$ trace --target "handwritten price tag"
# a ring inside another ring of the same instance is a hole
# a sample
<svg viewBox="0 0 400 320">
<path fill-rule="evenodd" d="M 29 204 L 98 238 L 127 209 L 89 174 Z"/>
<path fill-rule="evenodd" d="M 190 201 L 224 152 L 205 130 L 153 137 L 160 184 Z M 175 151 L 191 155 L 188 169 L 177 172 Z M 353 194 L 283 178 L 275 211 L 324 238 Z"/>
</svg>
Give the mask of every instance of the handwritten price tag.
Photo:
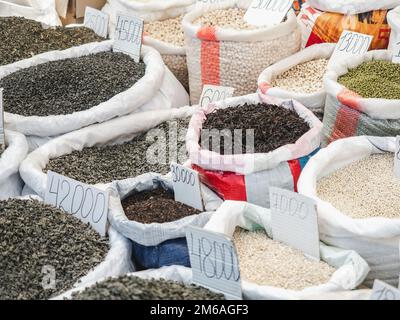
<svg viewBox="0 0 400 320">
<path fill-rule="evenodd" d="M 222 4 L 227 2 L 227 0 L 197 0 L 196 5 L 197 7 L 206 6 L 214 5 L 218 4 Z"/>
<path fill-rule="evenodd" d="M 115 32 L 114 47 L 114 51 L 118 52 L 122 52 L 127 54 L 133 57 L 136 62 L 139 62 L 140 58 L 140 54 L 142 45 L 142 39 L 144 22 L 141 18 L 133 16 L 126 15 L 122 13 L 117 13 L 117 22 Z"/>
<path fill-rule="evenodd" d="M 270 200 L 272 219 L 272 231 L 274 240 L 280 241 L 288 245 L 303 251 L 307 255 L 313 258 L 320 260 L 319 241 L 318 222 L 315 201 L 309 198 L 293 192 L 275 187 L 270 187 Z"/>
<path fill-rule="evenodd" d="M 240 270 L 236 250 L 230 238 L 223 234 L 217 233 L 194 227 L 187 227 L 186 231 L 186 235 L 189 251 L 190 259 L 193 275 L 193 282 L 200 285 L 222 293 L 229 299 L 242 299 Z"/>
<path fill-rule="evenodd" d="M 365 53 L 369 50 L 373 37 L 373 36 L 365 34 L 344 30 L 342 33 L 333 53 L 330 59 L 328 66 L 330 66 L 345 58 L 353 56 L 357 56 L 361 55 Z"/>
<path fill-rule="evenodd" d="M 106 229 L 108 210 L 109 196 L 108 192 L 105 192 L 91 186 L 58 174 L 48 170 L 47 177 L 47 186 L 45 196 L 45 203 L 52 205 L 69 213 L 75 216 L 85 223 L 89 223 L 101 236 L 106 236 Z"/>
<path fill-rule="evenodd" d="M 392 62 L 395 63 L 400 63 L 400 37 L 399 35 L 395 41 L 395 44 L 393 48 L 393 53 Z"/>
<path fill-rule="evenodd" d="M 203 204 L 201 192 L 200 181 L 198 172 L 191 169 L 175 163 L 172 163 L 171 166 L 173 187 L 174 189 L 175 201 L 177 201 L 185 204 L 201 211 L 203 211 Z"/>
<path fill-rule="evenodd" d="M 3 98 L 3 90 L 1 87 L 0 92 L 0 150 L 5 150 L 5 140 L 4 123 L 4 117 Z"/>
<path fill-rule="evenodd" d="M 244 16 L 244 20 L 248 23 L 252 25 L 259 26 L 272 26 L 281 23 L 284 18 L 287 14 L 293 3 L 293 0 L 253 0 L 250 5 Z"/>
<path fill-rule="evenodd" d="M 89 28 L 93 30 L 96 34 L 102 37 L 107 38 L 108 32 L 108 26 L 109 18 L 108 14 L 104 13 L 103 12 L 90 7 L 86 7 L 85 11 L 84 22 L 84 26 Z"/>
<path fill-rule="evenodd" d="M 374 283 L 372 291 L 372 296 L 371 294 L 370 300 L 400 300 L 400 290 L 384 282 L 379 280 L 375 280 Z"/>
<path fill-rule="evenodd" d="M 223 100 L 232 97 L 235 89 L 231 87 L 227 87 L 210 85 L 204 85 L 201 97 L 200 96 L 199 105 L 202 107 L 206 106 L 211 103 L 214 102 Z"/>
<path fill-rule="evenodd" d="M 398 178 L 400 178 L 400 136 L 396 136 L 396 147 L 394 155 L 394 175 Z"/>
</svg>

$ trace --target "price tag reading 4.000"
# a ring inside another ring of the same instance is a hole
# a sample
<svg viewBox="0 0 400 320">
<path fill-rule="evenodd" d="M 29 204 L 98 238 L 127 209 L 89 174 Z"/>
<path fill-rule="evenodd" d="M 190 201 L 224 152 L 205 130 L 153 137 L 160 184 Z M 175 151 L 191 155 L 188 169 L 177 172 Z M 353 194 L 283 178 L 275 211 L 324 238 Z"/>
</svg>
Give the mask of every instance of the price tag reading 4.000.
<svg viewBox="0 0 400 320">
<path fill-rule="evenodd" d="M 370 298 L 372 300 L 400 300 L 400 290 L 394 287 L 389 285 L 384 282 L 379 280 L 375 280 L 374 282 L 372 294 Z"/>
<path fill-rule="evenodd" d="M 224 100 L 228 98 L 232 97 L 235 89 L 231 87 L 227 87 L 211 85 L 204 85 L 203 88 L 202 95 L 201 95 L 199 103 L 200 107 L 204 107 L 213 102 Z"/>
<path fill-rule="evenodd" d="M 200 285 L 222 293 L 229 299 L 242 299 L 240 270 L 236 250 L 230 238 L 223 234 L 217 233 L 194 227 L 187 227 L 186 231 L 186 235 L 189 251 L 191 266 L 193 274 L 193 282 Z"/>
<path fill-rule="evenodd" d="M 114 47 L 114 51 L 118 52 L 122 52 L 127 54 L 133 57 L 136 62 L 139 62 L 142 44 L 142 39 L 144 22 L 141 18 L 133 16 L 129 16 L 122 13 L 117 13 L 117 20 L 115 32 Z"/>
<path fill-rule="evenodd" d="M 91 29 L 98 35 L 102 37 L 106 38 L 108 34 L 108 24 L 109 18 L 108 14 L 104 13 L 100 11 L 90 7 L 86 7 L 85 11 L 84 22 L 84 26 Z"/>
<path fill-rule="evenodd" d="M 58 174 L 48 170 L 47 177 L 47 184 L 45 196 L 45 203 L 52 205 L 69 213 L 75 216 L 84 222 L 89 224 L 102 236 L 106 236 L 106 227 L 109 204 L 109 194 L 91 186 Z"/>
</svg>

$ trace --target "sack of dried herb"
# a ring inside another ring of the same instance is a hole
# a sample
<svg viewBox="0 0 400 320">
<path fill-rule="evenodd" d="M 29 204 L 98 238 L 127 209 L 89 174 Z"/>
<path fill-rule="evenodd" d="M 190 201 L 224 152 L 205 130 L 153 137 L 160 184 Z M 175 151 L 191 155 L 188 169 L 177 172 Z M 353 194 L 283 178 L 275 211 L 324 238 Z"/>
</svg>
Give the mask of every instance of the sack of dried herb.
<svg viewBox="0 0 400 320">
<path fill-rule="evenodd" d="M 294 100 L 284 100 L 264 95 L 251 94 L 246 96 L 237 97 L 211 104 L 200 109 L 194 114 L 190 122 L 186 141 L 186 145 L 193 168 L 199 172 L 202 182 L 218 193 L 224 200 L 235 200 L 246 201 L 269 208 L 269 197 L 264 196 L 269 192 L 270 185 L 296 191 L 297 180 L 301 171 L 308 159 L 319 147 L 322 124 L 310 110 Z M 224 148 L 226 142 L 233 153 L 222 154 L 220 145 Z M 204 148 L 208 141 L 212 142 L 212 148 Z M 247 152 L 247 147 L 254 148 L 251 152 Z M 207 123 L 208 118 L 213 119 L 213 123 Z M 216 147 L 214 142 L 220 140 Z M 213 139 L 208 140 L 207 134 Z M 205 123 L 208 131 L 204 130 Z"/>
<path fill-rule="evenodd" d="M 112 53 L 112 41 L 96 42 L 60 51 L 49 52 L 9 65 L 0 67 L 0 85 L 5 86 L 4 94 L 5 120 L 8 127 L 29 136 L 50 137 L 73 131 L 92 124 L 105 122 L 113 118 L 142 111 L 180 107 L 188 104 L 188 95 L 182 86 L 165 66 L 158 52 L 152 48 L 144 46 L 142 49 L 141 62 L 136 64 L 130 57 L 120 53 Z M 122 74 L 113 71 L 118 64 L 118 69 L 124 69 L 126 81 L 121 82 Z M 30 92 L 31 100 L 27 100 L 25 91 Z M 36 81 L 37 87 L 30 85 L 32 79 Z M 16 111 L 8 113 L 8 109 Z M 53 82 L 58 82 L 56 87 Z"/>
<path fill-rule="evenodd" d="M 170 161 L 184 162 L 188 159 L 184 149 L 187 124 L 197 108 L 191 107 L 182 108 L 143 112 L 120 117 L 104 123 L 94 125 L 63 135 L 48 142 L 29 154 L 20 168 L 20 173 L 27 186 L 44 198 L 46 183 L 46 171 L 50 169 L 85 183 L 95 184 L 100 183 L 110 183 L 115 180 L 121 180 L 148 172 L 157 172 L 165 174 L 170 171 Z M 173 144 L 171 149 L 169 145 L 169 139 Z"/>
<path fill-rule="evenodd" d="M 5 130 L 6 147 L 4 151 L 0 150 L 0 200 L 5 199 L 9 197 L 20 196 L 22 191 L 23 183 L 19 174 L 19 167 L 21 163 L 26 157 L 28 153 L 28 144 L 24 135 L 10 130 Z"/>
<path fill-rule="evenodd" d="M 399 180 L 395 178 L 393 169 L 394 163 L 395 137 L 371 137 L 361 136 L 337 140 L 322 150 L 310 160 L 304 169 L 299 179 L 298 192 L 316 200 L 318 213 L 321 240 L 331 245 L 357 251 L 370 265 L 371 271 L 366 280 L 366 285 L 372 285 L 374 279 L 380 279 L 398 287 L 400 263 L 399 252 L 400 226 L 399 192 L 400 188 Z"/>
<path fill-rule="evenodd" d="M 173 193 L 173 187 L 170 179 L 155 173 L 148 173 L 137 177 L 113 182 L 110 187 L 120 198 L 122 202 L 114 202 L 109 213 L 109 220 L 112 226 L 121 234 L 133 241 L 133 257 L 137 270 L 157 268 L 168 265 L 179 265 L 190 266 L 188 251 L 185 236 L 186 226 L 193 226 L 203 227 L 208 221 L 213 212 L 222 204 L 222 200 L 206 187 L 202 186 L 203 199 L 206 211 L 202 212 L 175 201 Z"/>
<path fill-rule="evenodd" d="M 400 81 L 397 75 L 400 69 L 399 64 L 391 63 L 393 52 L 388 50 L 373 50 L 363 55 L 344 60 L 331 68 L 325 75 L 324 83 L 327 95 L 324 118 L 324 127 L 322 133 L 322 144 L 326 145 L 336 140 L 348 137 L 365 135 L 372 136 L 397 136 L 400 131 Z"/>
</svg>

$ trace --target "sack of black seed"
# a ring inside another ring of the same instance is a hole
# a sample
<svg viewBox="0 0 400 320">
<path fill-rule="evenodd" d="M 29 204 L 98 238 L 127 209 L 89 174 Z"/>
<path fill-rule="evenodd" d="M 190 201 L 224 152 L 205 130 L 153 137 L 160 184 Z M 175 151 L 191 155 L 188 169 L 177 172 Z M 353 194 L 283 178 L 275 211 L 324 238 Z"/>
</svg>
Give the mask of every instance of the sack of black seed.
<svg viewBox="0 0 400 320">
<path fill-rule="evenodd" d="M 121 203 L 114 203 L 111 207 L 109 214 L 110 223 L 120 233 L 133 241 L 133 257 L 136 270 L 159 268 L 163 266 L 176 265 L 190 266 L 190 262 L 185 235 L 186 227 L 191 226 L 203 227 L 208 221 L 213 212 L 222 204 L 222 200 L 217 197 L 212 191 L 205 187 L 202 190 L 206 211 L 202 212 L 179 202 L 175 201 L 171 180 L 154 173 L 148 173 L 137 177 L 113 182 L 112 187 L 121 199 Z"/>
<path fill-rule="evenodd" d="M 320 145 L 320 133 L 323 125 L 310 110 L 294 100 L 285 100 L 263 95 L 252 94 L 246 96 L 236 97 L 208 105 L 197 111 L 191 119 L 186 140 L 186 146 L 193 168 L 199 172 L 202 182 L 218 193 L 224 200 L 235 200 L 246 201 L 269 208 L 269 197 L 264 196 L 269 193 L 270 185 L 296 191 L 296 185 L 301 171 L 309 159 L 318 149 Z"/>
<path fill-rule="evenodd" d="M 122 275 L 132 271 L 133 267 L 130 256 L 131 244 L 111 227 L 108 231 L 108 237 L 103 238 L 93 229 L 70 214 L 37 200 L 29 199 L 9 199 L 0 202 L 0 232 L 1 236 L 0 249 L 2 256 L 0 260 L 0 299 L 47 299 L 55 297 L 70 289 L 91 284 L 105 277 Z"/>
<path fill-rule="evenodd" d="M 163 174 L 170 172 L 170 162 L 184 163 L 188 158 L 185 147 L 185 138 L 189 121 L 196 109 L 192 107 L 182 107 L 184 108 L 143 112 L 117 118 L 107 122 L 90 126 L 58 137 L 48 142 L 29 154 L 20 167 L 20 175 L 27 185 L 23 194 L 37 193 L 44 198 L 46 186 L 46 171 L 50 170 L 88 184 L 107 184 L 117 180 L 121 180 L 149 172 L 157 172 Z"/>
<path fill-rule="evenodd" d="M 5 150 L 3 151 L 0 144 L 0 200 L 5 199 L 9 197 L 20 196 L 22 191 L 23 183 L 19 174 L 19 167 L 21 163 L 26 157 L 28 153 L 28 144 L 24 135 L 13 131 L 5 130 Z"/>
<path fill-rule="evenodd" d="M 112 52 L 113 41 L 96 42 L 64 50 L 45 53 L 8 65 L 0 67 L 0 87 L 4 88 L 3 94 L 6 126 L 13 130 L 21 132 L 28 136 L 52 137 L 79 129 L 92 124 L 105 122 L 113 118 L 133 113 L 159 109 L 167 109 L 188 105 L 188 95 L 182 86 L 165 66 L 160 55 L 155 49 L 143 46 L 141 56 L 141 60 L 138 64 L 129 56 L 122 53 Z"/>
</svg>

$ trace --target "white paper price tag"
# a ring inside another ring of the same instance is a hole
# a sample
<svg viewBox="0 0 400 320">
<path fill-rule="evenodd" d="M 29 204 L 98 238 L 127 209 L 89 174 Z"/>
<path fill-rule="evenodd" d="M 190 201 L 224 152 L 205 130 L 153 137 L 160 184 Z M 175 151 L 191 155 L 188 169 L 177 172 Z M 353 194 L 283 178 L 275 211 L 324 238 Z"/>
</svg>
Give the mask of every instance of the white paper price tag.
<svg viewBox="0 0 400 320">
<path fill-rule="evenodd" d="M 339 40 L 329 61 L 328 67 L 338 62 L 343 59 L 348 57 L 361 55 L 365 53 L 369 50 L 373 37 L 373 36 L 365 34 L 344 30 L 341 35 Z"/>
<path fill-rule="evenodd" d="M 396 146 L 394 156 L 394 175 L 398 178 L 400 178 L 400 136 L 396 136 Z"/>
<path fill-rule="evenodd" d="M 384 282 L 379 280 L 375 280 L 374 283 L 370 300 L 400 300 L 400 290 Z"/>
<path fill-rule="evenodd" d="M 199 105 L 202 107 L 206 106 L 211 103 L 214 102 L 223 100 L 232 97 L 235 89 L 231 87 L 227 87 L 211 85 L 204 85 L 203 88 L 202 94 L 199 101 Z"/>
<path fill-rule="evenodd" d="M 51 171 L 48 171 L 47 176 L 47 184 L 45 196 L 45 203 L 52 205 L 73 215 L 86 223 L 88 223 L 102 236 L 106 236 L 106 228 L 109 204 L 109 194 L 94 187 L 66 177 Z"/>
<path fill-rule="evenodd" d="M 205 6 L 209 6 L 213 5 L 222 4 L 228 2 L 228 0 L 197 0 L 196 5 L 198 7 Z"/>
<path fill-rule="evenodd" d="M 4 152 L 5 146 L 5 140 L 4 123 L 4 117 L 3 98 L 3 90 L 4 89 L 0 88 L 0 150 L 3 150 Z"/>
<path fill-rule="evenodd" d="M 307 255 L 313 258 L 320 260 L 318 224 L 315 201 L 309 198 L 290 191 L 274 187 L 270 187 L 270 200 L 272 219 L 272 227 L 273 239 L 277 240 L 302 251 Z"/>
<path fill-rule="evenodd" d="M 400 34 L 395 41 L 393 48 L 393 53 L 392 62 L 395 63 L 400 63 Z"/>
<path fill-rule="evenodd" d="M 272 26 L 281 23 L 284 18 L 293 4 L 293 0 L 253 0 L 250 5 L 244 16 L 244 20 L 248 23 L 255 26 Z"/>
<path fill-rule="evenodd" d="M 177 201 L 185 204 L 201 211 L 203 211 L 203 204 L 201 192 L 199 174 L 195 171 L 191 169 L 175 163 L 171 163 L 172 180 L 174 189 L 175 201 Z"/>
<path fill-rule="evenodd" d="M 84 26 L 91 29 L 98 35 L 102 37 L 107 38 L 108 32 L 108 26 L 109 18 L 108 14 L 90 7 L 86 7 L 85 11 L 84 22 Z"/>
<path fill-rule="evenodd" d="M 186 235 L 189 251 L 191 265 L 193 276 L 193 282 L 207 288 L 223 293 L 229 299 L 242 299 L 240 269 L 236 250 L 232 241 L 227 235 L 209 231 L 195 227 L 187 227 L 186 231 Z"/>
<path fill-rule="evenodd" d="M 117 13 L 117 20 L 115 32 L 114 45 L 113 47 L 115 52 L 122 52 L 127 54 L 133 57 L 136 62 L 139 62 L 140 58 L 140 54 L 142 45 L 142 39 L 144 22 L 142 18 L 127 15 L 122 13 Z"/>
</svg>

